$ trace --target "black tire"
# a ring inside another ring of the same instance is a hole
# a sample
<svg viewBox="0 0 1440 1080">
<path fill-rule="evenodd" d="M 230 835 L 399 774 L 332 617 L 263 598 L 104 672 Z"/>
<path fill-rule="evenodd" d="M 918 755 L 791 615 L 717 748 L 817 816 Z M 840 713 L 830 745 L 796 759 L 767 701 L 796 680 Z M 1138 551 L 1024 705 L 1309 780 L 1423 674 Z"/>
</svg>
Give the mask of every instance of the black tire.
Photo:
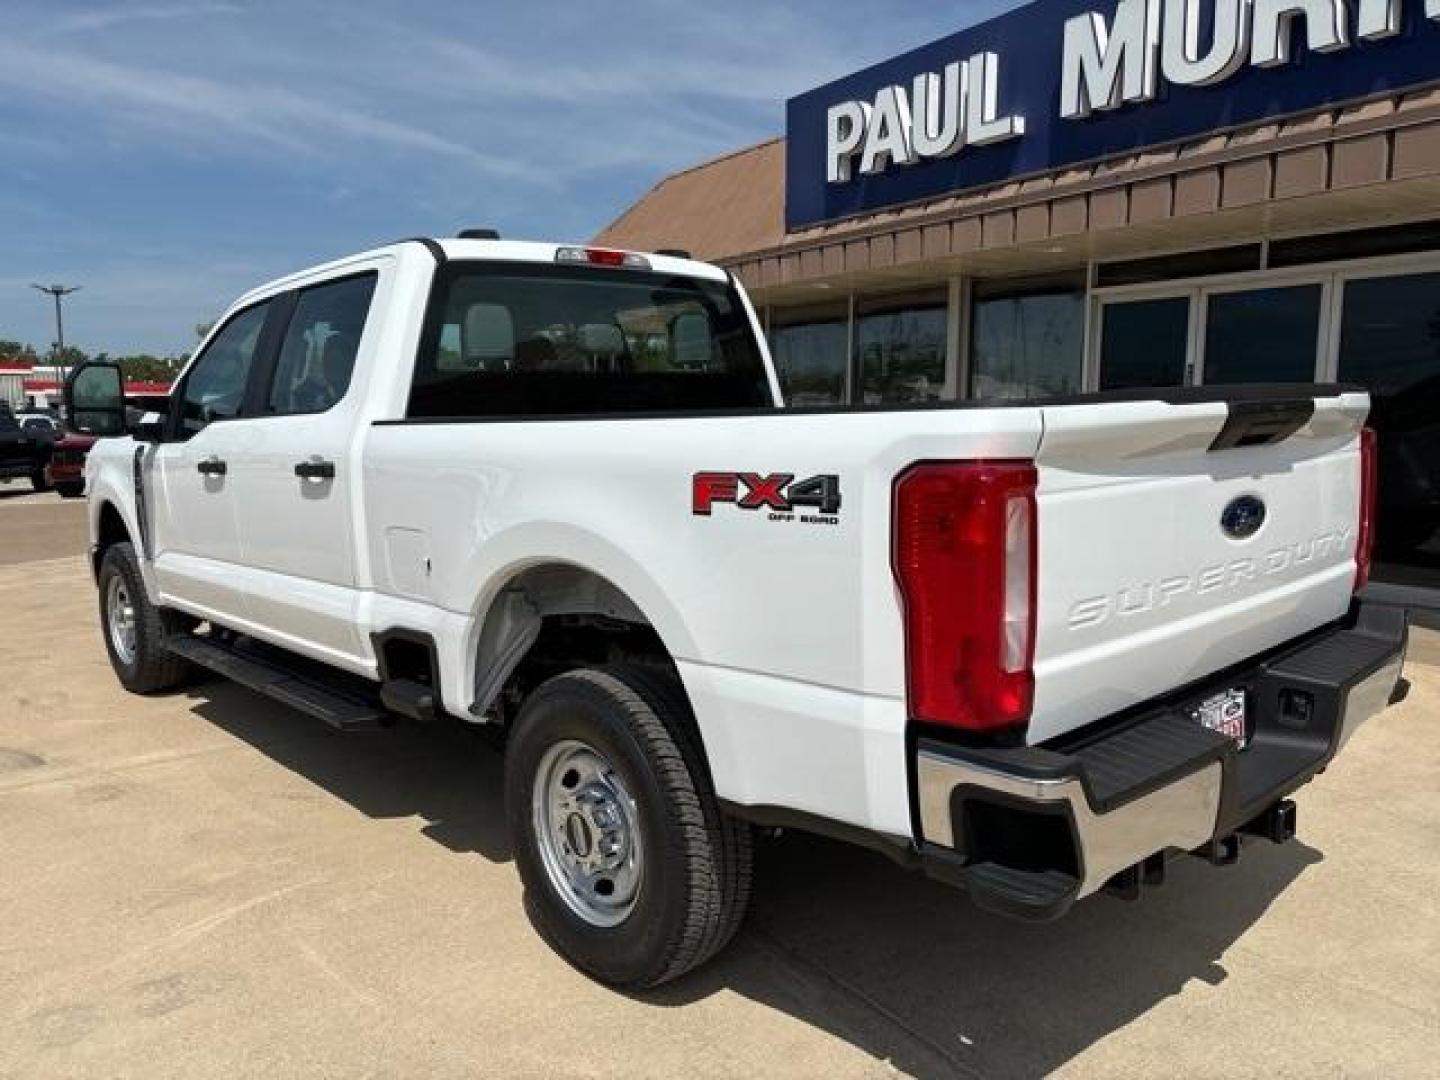
<svg viewBox="0 0 1440 1080">
<path fill-rule="evenodd" d="M 98 577 L 99 605 L 101 631 L 112 666 L 121 684 L 132 693 L 145 694 L 173 688 L 185 682 L 191 672 L 188 663 L 167 649 L 165 642 L 171 632 L 182 632 L 188 623 L 184 617 L 157 607 L 149 600 L 133 546 L 128 543 L 116 543 L 105 550 Z M 111 581 L 118 576 L 133 612 L 134 642 L 130 657 L 125 657 L 117 647 L 110 617 L 110 605 L 115 596 Z"/>
<path fill-rule="evenodd" d="M 48 477 L 44 469 L 39 469 L 31 473 L 31 480 L 32 486 L 35 492 L 45 492 L 49 490 L 51 485 Z"/>
<path fill-rule="evenodd" d="M 84 483 L 61 482 L 55 484 L 54 488 L 61 498 L 68 499 L 80 498 L 84 496 Z"/>
<path fill-rule="evenodd" d="M 751 837 L 749 827 L 725 815 L 718 804 L 688 702 L 673 675 L 627 664 L 604 669 L 571 671 L 548 680 L 526 700 L 510 737 L 506 760 L 506 811 L 529 910 L 539 932 L 571 964 L 601 982 L 625 989 L 645 989 L 671 981 L 710 959 L 731 940 L 743 919 L 751 888 Z M 608 761 L 632 796 L 645 855 L 640 886 L 631 911 L 618 925 L 603 927 L 587 922 L 571 908 L 546 869 L 532 811 L 538 772 L 548 750 L 571 739 L 591 747 Z"/>
</svg>

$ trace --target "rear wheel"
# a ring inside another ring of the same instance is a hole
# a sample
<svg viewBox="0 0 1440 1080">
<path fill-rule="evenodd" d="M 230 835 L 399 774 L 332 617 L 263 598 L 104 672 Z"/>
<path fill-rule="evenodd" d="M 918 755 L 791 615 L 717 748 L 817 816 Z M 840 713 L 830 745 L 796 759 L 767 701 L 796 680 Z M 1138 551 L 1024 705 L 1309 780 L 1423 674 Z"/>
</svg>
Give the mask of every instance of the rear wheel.
<svg viewBox="0 0 1440 1080">
<path fill-rule="evenodd" d="M 713 957 L 735 934 L 749 898 L 751 853 L 749 830 L 721 813 L 684 696 L 673 677 L 634 665 L 597 670 L 578 670 L 552 678 L 531 695 L 520 714 L 506 754 L 506 804 L 517 864 L 538 930 L 569 962 L 603 983 L 630 988 L 652 987 L 673 979 Z"/>
<path fill-rule="evenodd" d="M 129 543 L 117 543 L 106 549 L 98 577 L 101 628 L 112 666 L 121 683 L 131 692 L 148 693 L 171 688 L 184 682 L 189 673 L 188 664 L 166 648 L 166 637 L 173 632 L 182 632 L 185 625 L 183 617 L 156 607 L 149 600 L 133 548 Z"/>
<path fill-rule="evenodd" d="M 39 492 L 49 491 L 50 485 L 49 477 L 43 468 L 31 472 L 31 481 L 34 491 Z"/>
<path fill-rule="evenodd" d="M 84 483 L 83 482 L 58 482 L 53 485 L 55 489 L 61 498 L 70 499 L 83 497 L 84 493 Z"/>
</svg>

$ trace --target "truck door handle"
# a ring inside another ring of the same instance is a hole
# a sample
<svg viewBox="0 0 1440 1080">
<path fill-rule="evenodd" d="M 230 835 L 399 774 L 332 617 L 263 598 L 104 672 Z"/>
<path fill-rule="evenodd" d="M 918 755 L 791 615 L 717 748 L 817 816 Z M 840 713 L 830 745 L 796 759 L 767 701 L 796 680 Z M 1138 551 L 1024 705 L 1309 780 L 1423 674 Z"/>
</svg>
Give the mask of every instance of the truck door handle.
<svg viewBox="0 0 1440 1080">
<path fill-rule="evenodd" d="M 227 462 L 213 456 L 197 462 L 196 468 L 199 473 L 206 476 L 224 476 L 228 470 Z"/>
<path fill-rule="evenodd" d="M 294 467 L 295 475 L 303 479 L 333 479 L 336 474 L 334 462 L 316 458 L 298 463 Z"/>
</svg>

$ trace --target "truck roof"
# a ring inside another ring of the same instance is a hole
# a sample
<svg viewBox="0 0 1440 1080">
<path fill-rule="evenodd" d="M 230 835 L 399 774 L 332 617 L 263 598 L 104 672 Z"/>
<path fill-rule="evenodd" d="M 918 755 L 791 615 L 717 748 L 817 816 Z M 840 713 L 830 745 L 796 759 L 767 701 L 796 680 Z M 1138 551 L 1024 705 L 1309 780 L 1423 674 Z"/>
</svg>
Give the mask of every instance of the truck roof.
<svg viewBox="0 0 1440 1080">
<path fill-rule="evenodd" d="M 412 238 L 343 257 L 290 273 L 249 290 L 232 305 L 232 310 L 263 296 L 284 290 L 313 277 L 343 270 L 350 265 L 380 256 L 396 254 L 412 246 L 424 245 L 433 252 L 437 250 L 448 260 L 479 260 L 554 264 L 560 249 L 596 249 L 595 245 L 580 243 L 558 243 L 515 240 L 494 240 L 439 238 Z M 692 259 L 646 252 L 626 252 L 642 256 L 655 271 L 714 281 L 725 281 L 728 273 L 719 267 Z"/>
</svg>

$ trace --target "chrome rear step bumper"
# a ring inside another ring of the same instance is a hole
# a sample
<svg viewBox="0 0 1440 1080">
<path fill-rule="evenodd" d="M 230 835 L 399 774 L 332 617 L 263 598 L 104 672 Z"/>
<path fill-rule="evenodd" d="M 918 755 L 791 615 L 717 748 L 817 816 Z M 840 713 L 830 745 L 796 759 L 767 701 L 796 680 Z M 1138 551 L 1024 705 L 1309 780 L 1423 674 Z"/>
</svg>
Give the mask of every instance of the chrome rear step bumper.
<svg viewBox="0 0 1440 1080">
<path fill-rule="evenodd" d="M 966 887 L 982 907 L 1026 919 L 1051 919 L 1121 875 L 1169 851 L 1238 851 L 1237 833 L 1265 831 L 1256 824 L 1331 762 L 1365 720 L 1386 708 L 1400 687 L 1407 635 L 1403 611 L 1363 605 L 1345 622 L 1286 647 L 1246 669 L 1212 679 L 1180 696 L 1092 727 L 1099 729 L 1040 747 L 973 750 L 922 738 L 916 748 L 915 777 L 921 853 L 928 871 Z M 1186 705 L 1232 686 L 1245 688 L 1253 725 L 1246 749 L 1190 720 Z"/>
</svg>

